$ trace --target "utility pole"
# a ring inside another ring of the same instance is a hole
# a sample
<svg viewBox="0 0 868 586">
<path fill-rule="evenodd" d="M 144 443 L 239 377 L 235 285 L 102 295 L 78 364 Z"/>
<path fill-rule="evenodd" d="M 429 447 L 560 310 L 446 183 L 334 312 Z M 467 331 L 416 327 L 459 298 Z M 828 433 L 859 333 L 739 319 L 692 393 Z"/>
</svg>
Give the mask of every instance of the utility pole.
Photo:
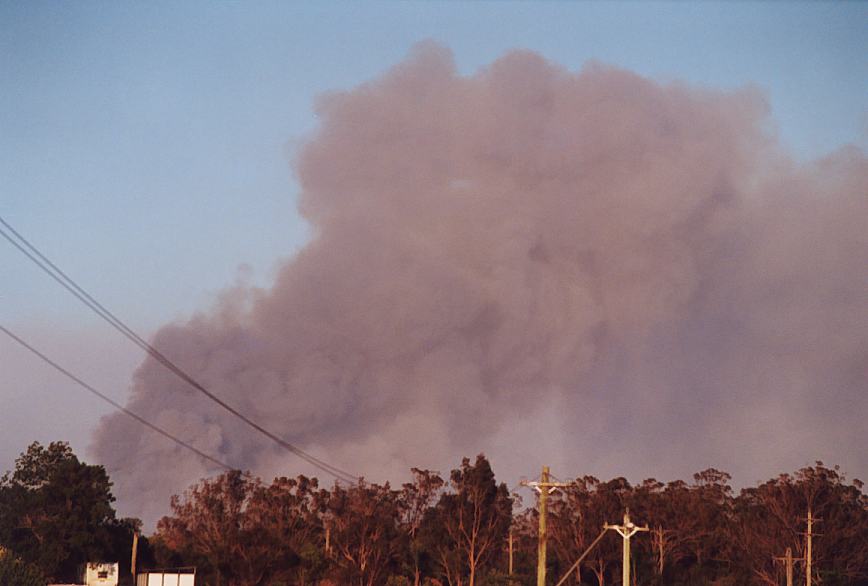
<svg viewBox="0 0 868 586">
<path fill-rule="evenodd" d="M 133 580 L 133 585 L 135 586 L 136 582 L 137 568 L 137 560 L 138 538 L 138 532 L 134 531 L 133 535 L 133 539 L 131 557 L 131 572 Z"/>
<path fill-rule="evenodd" d="M 527 482 L 523 481 L 521 485 L 533 487 L 539 494 L 539 522 L 538 553 L 537 586 L 545 586 L 546 574 L 546 554 L 547 532 L 546 522 L 547 518 L 547 505 L 548 495 L 557 489 L 569 485 L 564 483 L 550 482 L 550 471 L 548 466 L 543 466 L 541 476 L 539 482 Z"/>
<path fill-rule="evenodd" d="M 636 533 L 640 531 L 650 531 L 647 525 L 643 527 L 639 527 L 632 523 L 629 516 L 629 508 L 624 513 L 623 525 L 615 525 L 605 524 L 603 529 L 610 530 L 614 530 L 622 536 L 623 540 L 623 553 L 622 586 L 630 586 L 630 538 Z"/>
<path fill-rule="evenodd" d="M 811 508 L 809 508 L 807 515 L 806 549 L 805 555 L 806 573 L 806 586 L 812 586 L 812 538 L 816 535 L 813 531 L 813 523 L 821 520 L 819 519 L 814 519 Z"/>
<path fill-rule="evenodd" d="M 511 577 L 513 574 L 513 561 L 514 553 L 513 528 L 511 524 L 510 526 L 508 538 L 508 552 L 509 556 L 508 575 Z"/>
<path fill-rule="evenodd" d="M 793 567 L 794 561 L 801 561 L 805 558 L 794 558 L 792 554 L 792 549 L 788 546 L 784 557 L 775 557 L 774 560 L 783 562 L 785 564 L 786 578 L 786 582 L 787 586 L 793 586 Z"/>
</svg>

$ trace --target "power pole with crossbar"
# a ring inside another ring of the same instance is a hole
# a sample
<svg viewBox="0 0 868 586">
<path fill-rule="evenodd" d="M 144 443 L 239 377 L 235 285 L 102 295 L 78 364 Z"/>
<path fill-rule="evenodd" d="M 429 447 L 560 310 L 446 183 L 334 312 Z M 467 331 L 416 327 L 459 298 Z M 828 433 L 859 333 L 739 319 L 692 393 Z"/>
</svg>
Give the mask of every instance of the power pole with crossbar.
<svg viewBox="0 0 868 586">
<path fill-rule="evenodd" d="M 543 466 L 541 476 L 539 482 L 527 482 L 523 481 L 522 485 L 531 487 L 539 493 L 539 522 L 538 553 L 537 586 L 545 586 L 546 574 L 547 515 L 547 505 L 548 495 L 557 489 L 569 485 L 565 483 L 550 482 L 550 471 L 548 466 Z"/>
<path fill-rule="evenodd" d="M 630 538 L 636 533 L 640 531 L 650 531 L 647 525 L 643 527 L 639 527 L 632 523 L 629 516 L 629 508 L 624 513 L 623 525 L 615 525 L 605 524 L 603 529 L 610 530 L 614 530 L 622 536 L 623 540 L 623 555 L 622 586 L 630 586 Z"/>
<path fill-rule="evenodd" d="M 785 556 L 781 557 L 775 557 L 774 560 L 782 562 L 785 564 L 786 580 L 787 586 L 793 586 L 793 566 L 795 561 L 804 561 L 805 558 L 794 558 L 792 554 L 792 550 L 789 546 L 786 550 Z"/>
</svg>

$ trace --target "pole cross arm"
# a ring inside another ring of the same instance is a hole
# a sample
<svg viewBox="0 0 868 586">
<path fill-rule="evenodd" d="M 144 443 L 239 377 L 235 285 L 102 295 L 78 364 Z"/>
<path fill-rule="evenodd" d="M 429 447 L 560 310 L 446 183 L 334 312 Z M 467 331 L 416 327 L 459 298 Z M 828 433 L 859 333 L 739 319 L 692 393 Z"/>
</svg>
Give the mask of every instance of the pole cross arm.
<svg viewBox="0 0 868 586">
<path fill-rule="evenodd" d="M 548 466 L 543 466 L 539 482 L 522 480 L 521 485 L 533 488 L 539 495 L 538 507 L 539 515 L 539 520 L 537 568 L 537 586 L 545 586 L 546 580 L 546 553 L 547 531 L 546 523 L 547 505 L 548 496 L 560 488 L 568 486 L 572 483 L 550 482 L 550 472 Z"/>
<path fill-rule="evenodd" d="M 610 529 L 614 530 L 625 539 L 628 539 L 634 535 L 638 532 L 643 531 L 649 531 L 649 527 L 628 526 L 610 525 L 604 525 L 605 529 Z"/>
<path fill-rule="evenodd" d="M 564 487 L 570 486 L 573 483 L 546 482 L 530 481 L 522 481 L 520 485 L 532 488 L 542 495 L 543 490 L 545 490 L 547 494 L 552 494 L 554 491 Z"/>
<path fill-rule="evenodd" d="M 604 532 L 607 530 L 614 530 L 622 537 L 623 543 L 622 578 L 622 584 L 628 586 L 631 584 L 630 575 L 630 538 L 638 532 L 646 532 L 650 530 L 647 524 L 641 527 L 637 526 L 630 520 L 629 509 L 626 509 L 623 519 L 623 525 L 604 524 Z"/>
</svg>

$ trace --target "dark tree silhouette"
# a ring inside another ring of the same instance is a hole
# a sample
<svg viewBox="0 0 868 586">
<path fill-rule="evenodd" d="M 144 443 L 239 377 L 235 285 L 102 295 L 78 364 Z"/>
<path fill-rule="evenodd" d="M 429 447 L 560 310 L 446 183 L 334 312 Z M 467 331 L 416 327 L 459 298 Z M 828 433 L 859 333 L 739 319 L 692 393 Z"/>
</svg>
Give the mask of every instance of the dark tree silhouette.
<svg viewBox="0 0 868 586">
<path fill-rule="evenodd" d="M 78 580 L 79 566 L 89 561 L 102 559 L 115 553 L 113 543 L 118 542 L 118 535 L 132 537 L 131 526 L 117 522 L 112 504 L 111 484 L 103 467 L 90 465 L 80 462 L 67 443 L 54 442 L 45 447 L 36 441 L 16 461 L 15 470 L 5 474 L 0 481 L 0 543 L 28 562 L 35 564 L 52 580 L 74 582 Z"/>
<path fill-rule="evenodd" d="M 404 546 L 404 535 L 399 529 L 400 512 L 395 492 L 388 485 L 361 484 L 345 489 L 337 485 L 328 496 L 327 507 L 332 523 L 331 546 L 339 584 L 355 584 L 359 586 L 373 586 L 384 583 L 390 574 L 397 571 L 399 559 Z"/>
<path fill-rule="evenodd" d="M 171 501 L 172 514 L 163 518 L 150 541 L 162 565 L 196 565 L 204 586 L 519 586 L 534 584 L 538 514 L 534 508 L 516 508 L 504 484 L 498 484 L 488 461 L 481 455 L 473 462 L 465 458 L 446 481 L 432 471 L 412 469 L 413 479 L 397 490 L 371 483 L 321 488 L 313 478 L 276 478 L 269 484 L 237 470 L 204 480 Z M 549 512 L 550 575 L 559 577 L 596 538 L 605 522 L 618 522 L 628 506 L 633 520 L 652 529 L 634 538 L 632 564 L 637 583 L 647 586 L 689 586 L 708 583 L 718 586 L 778 586 L 783 569 L 772 560 L 791 547 L 796 558 L 805 556 L 805 517 L 809 509 L 818 520 L 813 548 L 813 583 L 828 586 L 860 586 L 868 583 L 868 499 L 859 480 L 848 481 L 838 469 L 817 464 L 732 494 L 729 474 L 711 468 L 695 474 L 691 482 L 646 480 L 634 486 L 622 477 L 603 482 L 591 476 L 580 477 L 552 496 Z M 78 581 L 77 567 L 87 561 L 120 561 L 127 581 L 130 538 L 141 526 L 136 519 L 117 519 L 112 506 L 111 483 L 102 467 L 81 463 L 66 444 L 57 442 L 46 447 L 33 443 L 0 480 L 0 578 L 2 586 L 44 584 L 43 574 L 54 581 Z M 568 580 L 574 586 L 619 584 L 622 540 L 609 531 Z M 506 576 L 507 535 L 512 525 L 515 549 L 515 574 Z M 142 554 L 147 557 L 150 540 L 142 538 Z M 796 566 L 798 581 L 804 581 L 804 565 Z"/>
<path fill-rule="evenodd" d="M 429 575 L 432 570 L 433 561 L 431 552 L 426 549 L 420 532 L 426 514 L 439 498 L 444 486 L 444 481 L 439 475 L 429 470 L 423 470 L 412 468 L 413 482 L 404 484 L 398 496 L 398 500 L 401 516 L 401 528 L 406 534 L 408 541 L 408 564 L 412 579 L 413 586 L 420 586 L 424 575 Z"/>
<path fill-rule="evenodd" d="M 460 468 L 453 470 L 450 477 L 450 491 L 441 496 L 435 507 L 431 509 L 425 523 L 426 543 L 439 567 L 439 576 L 451 586 L 476 586 L 481 574 L 493 568 L 495 562 L 503 553 L 511 519 L 512 500 L 505 484 L 496 485 L 494 474 L 488 461 L 483 455 L 478 455 L 474 464 L 465 457 Z"/>
</svg>

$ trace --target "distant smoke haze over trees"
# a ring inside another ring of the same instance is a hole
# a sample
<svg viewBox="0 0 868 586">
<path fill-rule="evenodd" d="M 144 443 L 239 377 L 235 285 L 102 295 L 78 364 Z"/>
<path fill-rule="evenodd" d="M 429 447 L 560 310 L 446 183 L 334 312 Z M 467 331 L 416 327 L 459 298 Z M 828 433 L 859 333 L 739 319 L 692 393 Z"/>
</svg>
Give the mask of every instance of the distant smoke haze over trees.
<svg viewBox="0 0 868 586">
<path fill-rule="evenodd" d="M 868 160 L 858 148 L 844 148 L 818 161 L 798 164 L 777 143 L 768 104 L 757 87 L 726 91 L 674 82 L 663 83 L 596 62 L 570 72 L 532 52 L 513 51 L 472 75 L 460 75 L 446 48 L 425 42 L 382 77 L 318 100 L 319 127 L 300 147 L 292 164 L 300 184 L 300 209 L 312 228 L 312 241 L 281 267 L 271 288 L 231 287 L 217 307 L 160 329 L 152 343 L 208 388 L 266 427 L 330 462 L 378 482 L 406 480 L 409 468 L 447 469 L 459 454 L 484 450 L 513 478 L 546 461 L 554 466 L 611 475 L 679 477 L 710 463 L 731 471 L 740 484 L 819 458 L 842 462 L 846 471 L 868 469 L 865 450 L 868 366 L 868 229 Z M 149 357 L 135 372 L 128 407 L 222 461 L 265 477 L 314 473 L 207 401 Z M 120 504 L 152 526 L 169 497 L 216 470 L 118 414 L 103 418 L 92 451 L 114 474 Z M 683 543 L 671 555 L 709 558 Z"/>
</svg>

